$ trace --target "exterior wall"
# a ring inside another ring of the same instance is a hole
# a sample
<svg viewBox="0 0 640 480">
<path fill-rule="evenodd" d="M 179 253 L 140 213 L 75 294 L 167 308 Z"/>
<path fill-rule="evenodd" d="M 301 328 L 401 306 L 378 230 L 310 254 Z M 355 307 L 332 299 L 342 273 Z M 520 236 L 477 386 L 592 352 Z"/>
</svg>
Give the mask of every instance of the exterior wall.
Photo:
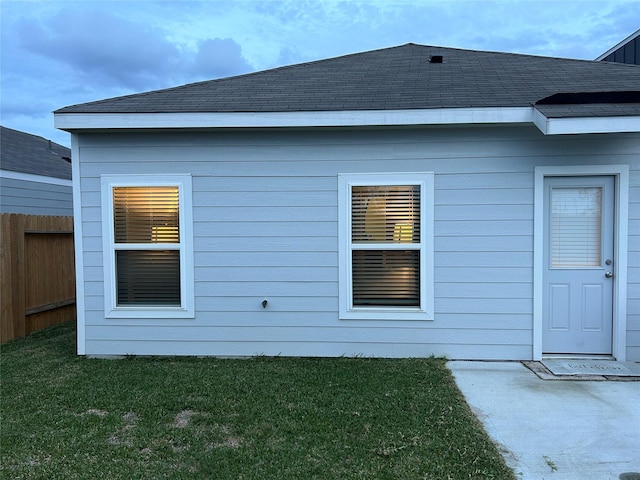
<svg viewBox="0 0 640 480">
<path fill-rule="evenodd" d="M 73 216 L 71 181 L 24 174 L 16 174 L 12 172 L 4 172 L 0 177 L 0 213 L 18 213 L 36 215 L 59 216 Z M 23 177 L 27 179 L 11 177 Z"/>
<path fill-rule="evenodd" d="M 84 323 L 79 338 L 85 338 L 85 354 L 251 355 L 320 356 L 356 355 L 392 357 L 442 355 L 459 359 L 532 359 L 534 170 L 535 166 L 630 164 L 629 249 L 627 324 L 628 360 L 640 360 L 640 134 L 544 137 L 534 127 L 494 128 L 423 128 L 419 129 L 284 131 L 79 135 L 76 147 L 80 157 L 82 253 L 81 281 L 84 289 Z M 435 171 L 435 321 L 338 320 L 338 173 L 414 172 Z M 104 319 L 100 174 L 188 173 L 192 175 L 196 314 L 194 319 Z M 268 299 L 268 307 L 262 309 L 261 300 Z"/>
</svg>

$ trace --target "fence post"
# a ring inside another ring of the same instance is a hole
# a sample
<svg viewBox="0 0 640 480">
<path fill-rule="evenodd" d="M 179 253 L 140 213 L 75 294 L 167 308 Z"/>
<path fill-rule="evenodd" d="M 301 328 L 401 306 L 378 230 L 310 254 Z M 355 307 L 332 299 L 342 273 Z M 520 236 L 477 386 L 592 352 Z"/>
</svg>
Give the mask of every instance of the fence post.
<svg viewBox="0 0 640 480">
<path fill-rule="evenodd" d="M 2 214 L 2 232 L 0 248 L 0 274 L 1 306 L 0 331 L 0 341 L 4 342 L 15 337 L 25 336 L 25 295 L 24 242 L 25 220 L 24 215 L 14 214 Z"/>
</svg>

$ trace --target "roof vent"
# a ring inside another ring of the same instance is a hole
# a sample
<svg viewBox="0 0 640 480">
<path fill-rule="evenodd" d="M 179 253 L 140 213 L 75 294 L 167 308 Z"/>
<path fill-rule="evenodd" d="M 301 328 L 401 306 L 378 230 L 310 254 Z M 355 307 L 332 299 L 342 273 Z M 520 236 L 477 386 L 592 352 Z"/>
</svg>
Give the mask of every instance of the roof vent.
<svg viewBox="0 0 640 480">
<path fill-rule="evenodd" d="M 443 56 L 441 55 L 431 55 L 429 61 L 429 63 L 443 63 Z"/>
</svg>

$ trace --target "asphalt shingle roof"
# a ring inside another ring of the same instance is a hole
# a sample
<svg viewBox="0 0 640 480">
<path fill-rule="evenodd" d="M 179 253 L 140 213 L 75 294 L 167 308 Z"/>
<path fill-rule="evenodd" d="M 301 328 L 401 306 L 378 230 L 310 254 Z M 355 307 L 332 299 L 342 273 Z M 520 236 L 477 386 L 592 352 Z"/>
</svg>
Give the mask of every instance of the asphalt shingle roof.
<svg viewBox="0 0 640 480">
<path fill-rule="evenodd" d="M 54 113 L 166 113 L 209 112 L 300 112 L 354 110 L 389 110 L 470 107 L 509 107 L 530 106 L 542 99 L 560 92 L 587 92 L 640 91 L 640 66 L 515 54 L 467 50 L 410 44 L 289 66 L 238 76 L 190 84 L 172 88 L 65 107 Z M 640 103 L 624 101 L 621 108 L 603 108 L 592 102 L 573 111 L 565 105 L 556 109 L 561 115 L 574 116 L 615 114 L 619 115 L 640 114 Z M 442 63 L 432 63 L 429 58 L 440 55 L 444 58 Z"/>
<path fill-rule="evenodd" d="M 70 162 L 71 154 L 70 149 L 42 137 L 0 126 L 0 168 L 9 171 L 67 179 L 72 179 L 72 170 Z"/>
</svg>

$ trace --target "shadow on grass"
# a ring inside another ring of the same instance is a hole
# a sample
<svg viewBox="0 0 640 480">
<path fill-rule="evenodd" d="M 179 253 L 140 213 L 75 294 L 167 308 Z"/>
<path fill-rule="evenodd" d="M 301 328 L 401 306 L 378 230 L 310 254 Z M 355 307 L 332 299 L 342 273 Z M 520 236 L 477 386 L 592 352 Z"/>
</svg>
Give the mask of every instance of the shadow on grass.
<svg viewBox="0 0 640 480">
<path fill-rule="evenodd" d="M 76 321 L 74 320 L 58 325 L 40 330 L 22 338 L 17 338 L 1 345 L 0 348 L 2 352 L 8 354 L 17 350 L 34 349 L 40 350 L 44 349 L 48 350 L 55 356 L 71 358 L 76 356 L 77 349 L 76 336 Z"/>
</svg>

